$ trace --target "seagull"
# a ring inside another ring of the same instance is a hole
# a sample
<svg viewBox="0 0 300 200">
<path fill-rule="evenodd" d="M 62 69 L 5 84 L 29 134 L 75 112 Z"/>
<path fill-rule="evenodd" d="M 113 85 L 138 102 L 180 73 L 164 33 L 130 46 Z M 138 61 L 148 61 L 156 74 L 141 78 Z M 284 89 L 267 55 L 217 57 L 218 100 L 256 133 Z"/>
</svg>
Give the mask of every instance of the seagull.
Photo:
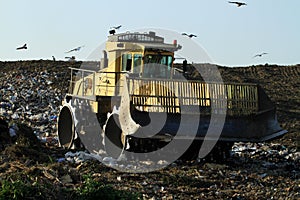
<svg viewBox="0 0 300 200">
<path fill-rule="evenodd" d="M 123 25 L 118 25 L 120 26 L 111 27 L 111 29 L 116 29 L 114 30 L 121 28 L 122 26 Z"/>
<path fill-rule="evenodd" d="M 182 33 L 182 35 L 184 35 L 190 38 L 194 37 L 198 37 L 196 35 L 192 34 Z"/>
<path fill-rule="evenodd" d="M 71 56 L 70 58 L 70 56 L 66 56 L 65 59 L 75 59 L 75 56 Z"/>
<path fill-rule="evenodd" d="M 83 47 L 84 47 L 84 45 L 79 47 L 78 47 L 64 53 L 69 53 L 74 51 L 78 51 Z"/>
<path fill-rule="evenodd" d="M 21 47 L 16 48 L 16 50 L 27 49 L 27 44 L 25 44 Z"/>
<path fill-rule="evenodd" d="M 75 61 L 75 56 L 70 56 L 72 57 L 65 57 L 65 59 L 68 59 L 70 61 Z"/>
<path fill-rule="evenodd" d="M 227 2 L 230 3 L 235 4 L 238 6 L 236 7 L 246 6 L 247 4 L 243 2 L 229 1 Z"/>
<path fill-rule="evenodd" d="M 269 54 L 264 52 L 260 54 L 255 54 L 257 55 L 253 56 L 253 58 L 258 57 L 262 57 L 264 55 Z"/>
</svg>

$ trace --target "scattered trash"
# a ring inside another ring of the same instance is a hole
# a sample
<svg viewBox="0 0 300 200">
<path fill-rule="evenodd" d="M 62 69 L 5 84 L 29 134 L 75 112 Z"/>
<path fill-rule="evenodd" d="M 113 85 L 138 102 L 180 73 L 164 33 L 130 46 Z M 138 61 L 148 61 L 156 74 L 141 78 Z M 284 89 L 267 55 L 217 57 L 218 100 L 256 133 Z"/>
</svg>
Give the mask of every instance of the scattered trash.
<svg viewBox="0 0 300 200">
<path fill-rule="evenodd" d="M 57 161 L 59 163 L 66 161 L 66 159 L 64 158 L 58 158 Z"/>
<path fill-rule="evenodd" d="M 258 175 L 262 178 L 264 178 L 269 174 L 266 173 L 265 173 Z"/>
<path fill-rule="evenodd" d="M 17 136 L 16 130 L 17 132 L 18 128 L 14 123 L 13 125 L 9 127 L 9 133 L 11 137 L 13 137 Z"/>
<path fill-rule="evenodd" d="M 160 160 L 156 163 L 159 165 L 168 165 L 169 163 L 165 160 Z"/>
<path fill-rule="evenodd" d="M 2 83 L 0 86 L 0 117 L 4 117 L 7 122 L 16 121 L 27 124 L 34 130 L 35 134 L 41 138 L 47 134 L 50 136 L 54 136 L 57 130 L 56 126 L 59 107 L 64 94 L 56 85 L 62 85 L 63 81 L 57 80 L 63 78 L 66 71 L 52 70 L 53 65 L 44 65 L 35 63 L 33 64 L 27 64 L 28 68 L 21 65 L 18 67 L 10 67 L 11 70 L 1 72 L 0 81 Z M 16 131 L 10 127 L 9 132 L 11 136 L 14 136 Z M 60 88 L 67 88 L 67 82 L 66 86 Z"/>
<path fill-rule="evenodd" d="M 68 151 L 65 155 L 65 159 L 70 162 L 75 163 L 79 163 L 84 162 L 84 161 L 93 159 L 95 160 L 102 161 L 102 157 L 100 155 L 88 153 L 81 151 L 75 153 L 69 152 Z M 103 160 L 105 163 L 104 159 Z"/>
<path fill-rule="evenodd" d="M 114 166 L 115 165 L 117 160 L 111 157 L 104 157 L 102 161 L 103 162 L 109 166 Z"/>
</svg>

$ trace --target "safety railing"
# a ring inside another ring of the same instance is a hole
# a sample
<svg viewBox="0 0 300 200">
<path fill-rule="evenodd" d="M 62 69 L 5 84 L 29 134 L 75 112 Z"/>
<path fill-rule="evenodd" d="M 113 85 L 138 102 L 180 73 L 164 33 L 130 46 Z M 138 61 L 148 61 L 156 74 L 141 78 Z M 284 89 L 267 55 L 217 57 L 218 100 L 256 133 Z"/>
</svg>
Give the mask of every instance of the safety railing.
<svg viewBox="0 0 300 200">
<path fill-rule="evenodd" d="M 69 88 L 69 93 L 74 95 L 81 96 L 94 96 L 95 94 L 95 78 L 96 72 L 91 70 L 82 69 L 74 68 L 70 68 L 71 72 L 71 76 Z M 89 93 L 88 91 L 89 89 Z"/>
<path fill-rule="evenodd" d="M 98 71 L 88 70 L 86 69 L 70 68 L 71 72 L 71 75 L 69 89 L 69 93 L 77 97 L 84 98 L 95 99 L 95 96 L 119 96 L 122 86 L 120 79 L 122 74 L 127 72 L 116 72 Z"/>
<path fill-rule="evenodd" d="M 193 113 L 199 111 L 203 113 L 214 113 L 234 115 L 247 115 L 252 114 L 258 111 L 258 92 L 257 85 L 251 84 L 239 84 L 217 83 L 209 83 L 193 81 L 179 80 L 153 80 L 137 78 L 129 79 L 129 93 L 130 93 L 133 105 L 142 111 L 154 112 L 183 113 Z"/>
<path fill-rule="evenodd" d="M 215 113 L 231 115 L 250 115 L 258 112 L 259 108 L 258 86 L 254 84 L 222 83 L 218 82 L 207 82 L 167 79 L 148 79 L 137 77 L 129 77 L 127 80 L 130 98 L 133 105 L 141 111 L 154 112 L 181 113 L 194 113 L 199 111 L 203 114 L 208 114 Z M 98 96 L 120 96 L 122 91 L 122 75 L 125 72 L 97 72 L 83 69 L 71 68 L 70 93 L 76 96 L 87 98 Z"/>
</svg>

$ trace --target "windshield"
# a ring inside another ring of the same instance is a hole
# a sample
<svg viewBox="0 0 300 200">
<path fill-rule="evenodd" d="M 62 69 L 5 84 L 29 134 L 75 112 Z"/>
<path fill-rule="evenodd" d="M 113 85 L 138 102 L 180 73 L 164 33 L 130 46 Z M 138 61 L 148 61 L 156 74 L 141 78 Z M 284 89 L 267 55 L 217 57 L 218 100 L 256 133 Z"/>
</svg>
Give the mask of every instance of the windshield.
<svg viewBox="0 0 300 200">
<path fill-rule="evenodd" d="M 155 55 L 149 54 L 145 56 L 144 61 L 144 70 L 143 77 L 151 77 L 166 78 L 170 78 L 173 58 L 171 55 Z"/>
</svg>

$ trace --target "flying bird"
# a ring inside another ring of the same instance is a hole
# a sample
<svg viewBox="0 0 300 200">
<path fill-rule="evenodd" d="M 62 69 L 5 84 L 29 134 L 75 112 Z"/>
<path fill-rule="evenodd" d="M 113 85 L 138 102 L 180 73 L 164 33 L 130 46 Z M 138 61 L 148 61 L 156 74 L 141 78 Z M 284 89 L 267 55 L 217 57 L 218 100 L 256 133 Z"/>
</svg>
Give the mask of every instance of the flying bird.
<svg viewBox="0 0 300 200">
<path fill-rule="evenodd" d="M 27 48 L 27 44 L 25 44 L 21 47 L 16 48 L 16 50 L 28 49 Z"/>
<path fill-rule="evenodd" d="M 198 37 L 196 35 L 192 34 L 182 33 L 182 35 L 184 35 L 190 38 L 194 37 Z"/>
<path fill-rule="evenodd" d="M 236 4 L 238 6 L 236 7 L 246 6 L 247 4 L 243 2 L 232 1 L 228 1 L 228 3 Z"/>
<path fill-rule="evenodd" d="M 83 46 L 84 48 L 84 45 L 73 49 L 66 52 L 64 53 L 69 53 L 75 51 L 79 51 Z"/>
<path fill-rule="evenodd" d="M 262 57 L 264 55 L 269 54 L 267 53 L 263 52 L 265 53 L 257 54 L 254 56 L 253 57 L 253 58 L 258 57 Z"/>
<path fill-rule="evenodd" d="M 118 29 L 122 27 L 122 25 L 117 26 L 111 27 L 111 29 Z"/>
</svg>

